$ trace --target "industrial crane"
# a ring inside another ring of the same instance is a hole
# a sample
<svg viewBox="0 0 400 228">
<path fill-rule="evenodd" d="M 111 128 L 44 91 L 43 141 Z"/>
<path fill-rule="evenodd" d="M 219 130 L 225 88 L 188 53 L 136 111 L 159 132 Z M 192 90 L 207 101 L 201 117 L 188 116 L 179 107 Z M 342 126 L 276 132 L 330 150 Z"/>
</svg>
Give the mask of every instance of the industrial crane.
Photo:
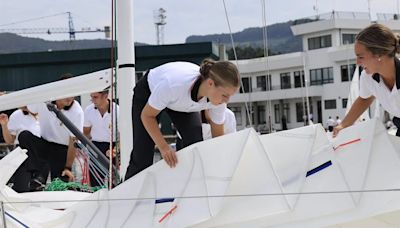
<svg viewBox="0 0 400 228">
<path fill-rule="evenodd" d="M 56 16 L 62 14 L 68 14 L 68 28 L 61 27 L 47 28 L 14 28 L 0 29 L 0 33 L 4 33 L 6 32 L 18 34 L 49 34 L 49 35 L 53 34 L 68 33 L 69 37 L 70 41 L 75 40 L 75 34 L 78 33 L 91 33 L 104 32 L 105 34 L 105 38 L 109 38 L 110 36 L 110 26 L 105 26 L 102 28 L 92 28 L 88 27 L 86 28 L 82 28 L 79 30 L 75 30 L 73 22 L 73 20 L 71 12 L 64 12 L 66 13 L 62 13 L 43 17 L 37 18 L 6 24 L 0 25 L 1 26 L 16 24 L 34 20 L 41 19 L 48 17 Z"/>
</svg>

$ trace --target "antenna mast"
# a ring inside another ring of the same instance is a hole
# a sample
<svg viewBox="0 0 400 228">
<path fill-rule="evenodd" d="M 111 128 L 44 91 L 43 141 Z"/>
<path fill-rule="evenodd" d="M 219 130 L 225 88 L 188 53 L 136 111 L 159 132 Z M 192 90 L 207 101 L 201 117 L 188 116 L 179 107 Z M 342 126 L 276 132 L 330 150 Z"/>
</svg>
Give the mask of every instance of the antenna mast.
<svg viewBox="0 0 400 228">
<path fill-rule="evenodd" d="M 72 17 L 71 12 L 66 12 L 68 13 L 68 17 L 69 31 L 69 36 L 71 41 L 74 40 L 75 40 L 75 31 L 73 23 L 73 21 Z"/>
<path fill-rule="evenodd" d="M 162 8 L 159 8 L 157 12 L 156 10 L 154 13 L 154 22 L 156 29 L 157 45 L 165 44 L 164 43 L 164 27 L 166 23 L 165 18 L 166 20 L 166 10 Z"/>
</svg>

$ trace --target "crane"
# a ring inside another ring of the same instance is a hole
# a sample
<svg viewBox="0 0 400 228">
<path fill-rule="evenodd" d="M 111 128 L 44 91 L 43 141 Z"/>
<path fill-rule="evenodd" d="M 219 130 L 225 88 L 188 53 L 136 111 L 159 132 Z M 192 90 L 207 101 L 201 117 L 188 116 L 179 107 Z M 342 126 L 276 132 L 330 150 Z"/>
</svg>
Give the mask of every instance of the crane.
<svg viewBox="0 0 400 228">
<path fill-rule="evenodd" d="M 6 33 L 6 32 L 18 34 L 49 34 L 47 35 L 65 33 L 69 34 L 69 37 L 70 41 L 75 40 L 75 34 L 78 33 L 93 33 L 104 32 L 105 34 L 105 38 L 109 38 L 110 36 L 110 26 L 105 26 L 102 28 L 92 28 L 90 27 L 82 28 L 79 30 L 75 30 L 73 22 L 73 20 L 71 12 L 64 12 L 66 13 L 62 13 L 48 16 L 42 17 L 26 20 L 16 22 L 0 25 L 1 26 L 17 24 L 25 22 L 30 21 L 56 16 L 62 14 L 68 14 L 68 28 L 62 27 L 37 28 L 12 28 L 0 29 L 0 33 Z"/>
</svg>

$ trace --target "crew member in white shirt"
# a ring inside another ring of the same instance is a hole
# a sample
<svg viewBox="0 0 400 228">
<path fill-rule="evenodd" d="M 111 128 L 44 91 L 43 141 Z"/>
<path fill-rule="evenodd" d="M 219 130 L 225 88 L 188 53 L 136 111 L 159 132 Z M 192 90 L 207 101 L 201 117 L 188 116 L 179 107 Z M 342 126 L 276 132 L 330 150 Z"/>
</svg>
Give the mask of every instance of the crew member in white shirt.
<svg viewBox="0 0 400 228">
<path fill-rule="evenodd" d="M 110 143 L 111 139 L 111 130 L 113 133 L 113 149 L 115 144 L 116 136 L 116 119 L 119 112 L 119 108 L 118 105 L 108 99 L 108 91 L 101 91 L 101 92 L 90 93 L 92 103 L 86 107 L 84 114 L 84 133 L 93 143 L 104 155 L 109 156 Z M 91 186 L 98 186 L 99 184 L 95 177 L 90 173 L 91 181 Z M 99 179 L 105 178 L 99 174 Z M 113 110 L 113 115 L 111 115 L 111 110 Z M 114 120 L 111 123 L 111 118 Z M 113 129 L 110 127 L 113 126 Z"/>
<path fill-rule="evenodd" d="M 33 113 L 28 110 L 26 106 L 13 112 L 9 117 L 5 113 L 0 114 L 0 122 L 2 129 L 4 139 L 6 143 L 18 145 L 18 140 L 17 138 L 20 132 L 24 130 L 28 130 L 33 134 L 40 137 L 40 128 L 39 123 L 37 117 L 37 113 Z"/>
<path fill-rule="evenodd" d="M 224 134 L 227 134 L 236 132 L 236 119 L 234 113 L 228 108 L 226 108 L 225 111 L 224 131 Z M 211 125 L 209 124 L 210 120 L 207 114 L 206 113 L 208 112 L 205 112 L 204 118 L 205 116 L 206 121 L 202 123 L 202 128 L 203 140 L 211 139 L 212 137 L 211 129 Z"/>
<path fill-rule="evenodd" d="M 208 110 L 210 116 L 212 133 L 214 137 L 219 136 L 224 134 L 224 123 L 226 104 L 231 96 L 237 92 L 240 82 L 239 73 L 235 65 L 227 61 L 215 61 L 207 59 L 202 62 L 200 67 L 195 64 L 187 62 L 173 62 L 164 64 L 149 71 L 136 85 L 134 91 L 132 110 L 133 128 L 133 149 L 126 175 L 126 179 L 145 169 L 153 163 L 154 149 L 154 143 L 159 149 L 162 157 L 170 167 L 175 167 L 178 161 L 174 150 L 168 144 L 164 138 L 158 126 L 157 118 L 161 111 L 165 110 L 181 135 L 184 147 L 202 140 L 202 134 L 200 110 Z"/>
<path fill-rule="evenodd" d="M 56 116 L 53 112 L 49 111 L 45 103 L 38 103 L 40 104 L 28 105 L 28 108 L 31 112 L 38 113 L 39 119 L 41 137 L 37 137 L 28 131 L 21 132 L 18 138 L 21 148 L 24 148 L 28 150 L 28 158 L 25 163 L 26 169 L 32 173 L 32 178 L 31 183 L 36 182 L 46 183 L 41 174 L 41 168 L 43 164 L 48 164 L 50 168 L 51 179 L 64 176 L 68 177 L 69 181 L 74 181 L 74 176 L 71 170 L 73 162 L 75 158 L 76 152 L 74 145 L 74 136 Z M 79 103 L 72 97 L 58 100 L 52 102 L 75 126 L 78 130 L 83 131 L 83 126 L 84 116 L 83 111 Z M 60 79 L 65 79 L 71 77 L 71 74 L 66 74 Z M 34 190 L 31 185 L 31 190 Z"/>
<path fill-rule="evenodd" d="M 40 137 L 40 128 L 39 123 L 37 117 L 37 113 L 33 113 L 28 110 L 27 107 L 23 107 L 18 109 L 11 114 L 9 118 L 6 114 L 0 114 L 0 122 L 2 129 L 4 139 L 6 143 L 18 145 L 19 143 L 17 138 L 22 131 L 26 130 L 30 132 L 35 136 Z M 23 192 L 27 188 L 21 183 L 27 183 L 30 179 L 30 174 L 23 167 L 19 167 L 11 178 L 8 184 L 12 184 L 13 189 L 18 192 Z M 44 167 L 43 171 L 48 173 L 48 168 Z"/>
<path fill-rule="evenodd" d="M 225 111 L 224 130 L 224 135 L 227 134 L 236 132 L 236 119 L 234 113 L 228 108 L 227 107 Z M 203 140 L 211 139 L 212 137 L 210 121 L 210 118 L 206 110 L 202 110 L 201 112 L 202 124 L 202 132 Z M 177 131 L 176 149 L 179 150 L 183 148 L 182 145 L 182 141 L 180 133 Z"/>
<path fill-rule="evenodd" d="M 379 24 L 373 24 L 362 30 L 357 36 L 354 48 L 357 59 L 357 64 L 364 68 L 360 78 L 360 95 L 353 104 L 349 112 L 338 126 L 334 128 L 333 136 L 337 135 L 341 129 L 345 128 L 353 124 L 358 117 L 371 105 L 375 98 L 379 101 L 382 107 L 388 112 L 395 117 L 393 122 L 396 124 L 396 120 L 400 117 L 400 62 L 396 56 L 400 51 L 400 47 L 399 38 L 390 29 L 383 25 Z M 400 121 L 397 121 L 398 129 L 400 129 Z M 400 137 L 400 130 L 398 130 L 396 135 Z"/>
<path fill-rule="evenodd" d="M 331 132 L 332 132 L 335 126 L 337 125 L 335 120 L 330 116 L 329 117 L 327 121 L 328 131 Z"/>
</svg>

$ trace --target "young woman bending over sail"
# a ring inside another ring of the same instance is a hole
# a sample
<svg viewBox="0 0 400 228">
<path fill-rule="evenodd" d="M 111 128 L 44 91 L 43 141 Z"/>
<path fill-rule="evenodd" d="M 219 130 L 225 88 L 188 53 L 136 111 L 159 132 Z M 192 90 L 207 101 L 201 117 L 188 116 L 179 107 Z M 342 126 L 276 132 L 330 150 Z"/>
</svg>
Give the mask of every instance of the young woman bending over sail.
<svg viewBox="0 0 400 228">
<path fill-rule="evenodd" d="M 393 33 L 390 29 L 380 24 L 373 24 L 364 29 L 356 36 L 356 40 L 354 48 L 357 60 L 357 64 L 364 68 L 360 78 L 360 95 L 353 104 L 349 112 L 338 126 L 334 128 L 333 136 L 336 136 L 340 130 L 353 124 L 358 117 L 369 107 L 376 97 L 385 110 L 395 117 L 393 123 L 397 123 L 398 130 L 396 135 L 400 137 L 400 124 L 398 120 L 400 116 L 400 62 L 396 55 L 400 50 L 399 37 Z"/>
<path fill-rule="evenodd" d="M 160 112 L 165 110 L 181 135 L 183 146 L 184 147 L 203 140 L 200 112 L 202 110 L 208 110 L 210 117 L 213 138 L 224 134 L 223 122 L 224 123 L 226 104 L 231 96 L 235 94 L 239 88 L 240 80 L 239 73 L 235 65 L 227 61 L 215 61 L 207 59 L 202 62 L 200 67 L 195 64 L 187 62 L 173 62 L 165 64 L 150 70 L 146 74 L 135 86 L 132 107 L 133 129 L 133 147 L 125 180 L 153 164 L 153 151 L 155 143 L 157 145 L 163 158 L 170 167 L 174 167 L 178 162 L 175 152 L 166 142 L 158 126 L 157 118 Z"/>
</svg>

